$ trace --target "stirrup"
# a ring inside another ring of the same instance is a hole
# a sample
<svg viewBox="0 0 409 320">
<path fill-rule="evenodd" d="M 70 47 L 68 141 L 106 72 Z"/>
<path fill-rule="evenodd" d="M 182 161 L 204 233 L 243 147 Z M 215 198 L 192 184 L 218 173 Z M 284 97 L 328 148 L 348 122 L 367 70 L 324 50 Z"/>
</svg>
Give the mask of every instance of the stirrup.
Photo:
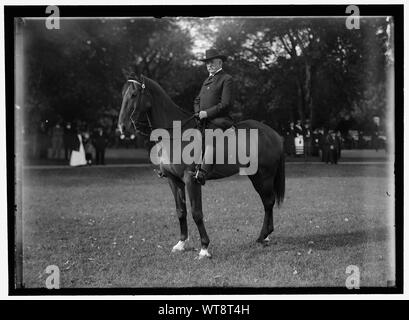
<svg viewBox="0 0 409 320">
<path fill-rule="evenodd" d="M 205 185 L 206 179 L 207 171 L 201 168 L 198 168 L 194 173 L 193 177 L 196 182 L 202 185 Z"/>
<path fill-rule="evenodd" d="M 159 178 L 167 177 L 166 174 L 161 171 L 162 170 L 153 169 L 156 174 Z"/>
</svg>

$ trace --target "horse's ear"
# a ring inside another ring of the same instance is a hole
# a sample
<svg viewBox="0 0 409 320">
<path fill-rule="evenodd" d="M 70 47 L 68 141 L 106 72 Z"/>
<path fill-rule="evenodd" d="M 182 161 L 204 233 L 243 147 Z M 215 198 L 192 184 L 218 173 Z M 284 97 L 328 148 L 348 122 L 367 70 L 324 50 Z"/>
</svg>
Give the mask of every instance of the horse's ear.
<svg viewBox="0 0 409 320">
<path fill-rule="evenodd" d="M 128 80 L 134 80 L 139 81 L 139 77 L 133 72 L 132 72 L 128 74 L 127 79 Z"/>
<path fill-rule="evenodd" d="M 141 78 L 142 68 L 137 64 L 133 64 L 131 67 L 131 72 L 132 76 L 136 79 L 134 80 L 140 80 Z"/>
<path fill-rule="evenodd" d="M 141 77 L 141 72 L 139 71 L 139 67 L 136 65 L 132 65 L 127 68 L 128 69 L 123 69 L 123 73 L 127 81 L 128 80 L 133 80 L 140 81 Z"/>
</svg>

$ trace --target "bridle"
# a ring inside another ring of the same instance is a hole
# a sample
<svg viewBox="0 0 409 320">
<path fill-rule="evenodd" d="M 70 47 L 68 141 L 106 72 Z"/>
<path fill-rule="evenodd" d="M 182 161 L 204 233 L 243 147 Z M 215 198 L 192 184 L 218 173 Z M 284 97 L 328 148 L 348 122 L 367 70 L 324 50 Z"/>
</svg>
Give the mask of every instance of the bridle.
<svg viewBox="0 0 409 320">
<path fill-rule="evenodd" d="M 136 110 L 137 106 L 140 102 L 144 93 L 146 87 L 144 79 L 142 77 L 143 81 L 142 82 L 132 79 L 128 79 L 127 82 L 135 83 L 141 87 L 141 91 L 138 97 L 138 100 L 134 105 L 132 112 L 130 116 L 130 120 L 134 127 L 135 131 L 145 136 L 149 136 L 151 131 L 152 131 L 152 124 L 150 119 L 148 113 L 146 113 L 147 121 L 148 121 L 148 125 L 147 126 L 145 122 L 138 120 L 140 119 L 133 119 L 133 116 Z M 150 131 L 149 133 L 139 129 L 140 127 L 144 127 L 149 129 Z"/>
<path fill-rule="evenodd" d="M 132 112 L 130 116 L 130 120 L 132 123 L 135 130 L 136 131 L 145 136 L 149 136 L 151 132 L 155 129 L 152 124 L 152 122 L 150 119 L 148 112 L 146 112 L 146 114 L 148 125 L 144 122 L 139 120 L 140 119 L 133 119 L 133 116 L 139 103 L 143 96 L 146 88 L 145 82 L 143 76 L 142 78 L 142 82 L 138 81 L 134 79 L 128 79 L 127 82 L 130 82 L 140 86 L 142 88 L 138 97 L 138 101 L 134 104 Z M 191 120 L 198 116 L 195 114 L 191 115 L 189 112 L 183 109 L 176 105 L 176 107 L 184 113 L 189 115 L 191 116 L 182 121 L 181 128 L 182 128 Z M 148 128 L 149 132 L 144 131 L 139 129 L 142 127 Z M 173 127 L 168 127 L 170 128 L 163 128 L 161 129 L 169 130 L 173 129 Z"/>
</svg>

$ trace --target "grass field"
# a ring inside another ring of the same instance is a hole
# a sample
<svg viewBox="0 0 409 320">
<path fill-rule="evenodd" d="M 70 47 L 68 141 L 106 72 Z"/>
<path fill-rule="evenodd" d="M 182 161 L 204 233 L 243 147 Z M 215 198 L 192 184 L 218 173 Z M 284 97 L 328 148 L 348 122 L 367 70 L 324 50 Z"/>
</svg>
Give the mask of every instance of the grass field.
<svg viewBox="0 0 409 320">
<path fill-rule="evenodd" d="M 287 164 L 286 197 L 282 207 L 274 210 L 275 229 L 269 245 L 264 247 L 255 242 L 263 221 L 262 205 L 247 177 L 236 176 L 224 180 L 208 182 L 204 188 L 204 211 L 206 227 L 211 241 L 210 248 L 213 259 L 196 260 L 200 244 L 198 232 L 189 211 L 189 244 L 187 252 L 172 254 L 171 250 L 178 240 L 179 228 L 173 198 L 166 180 L 157 178 L 150 168 L 85 168 L 25 170 L 23 183 L 24 281 L 26 287 L 45 287 L 47 265 L 57 265 L 61 272 L 61 287 L 67 288 L 160 287 L 260 287 L 345 286 L 347 265 L 357 265 L 360 271 L 360 286 L 387 286 L 387 280 L 394 280 L 393 247 L 394 220 L 394 194 L 392 177 L 386 164 L 373 165 L 347 165 Z"/>
</svg>

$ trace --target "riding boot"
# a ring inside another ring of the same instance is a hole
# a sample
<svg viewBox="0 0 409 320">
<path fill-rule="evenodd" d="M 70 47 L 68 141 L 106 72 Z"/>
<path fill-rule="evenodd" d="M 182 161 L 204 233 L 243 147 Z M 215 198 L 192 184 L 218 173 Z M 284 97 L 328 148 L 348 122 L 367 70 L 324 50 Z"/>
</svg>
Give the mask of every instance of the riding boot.
<svg viewBox="0 0 409 320">
<path fill-rule="evenodd" d="M 153 169 L 156 174 L 159 178 L 162 178 L 167 177 L 167 176 L 163 168 L 162 167 L 161 165 L 159 168 L 160 169 Z"/>
<path fill-rule="evenodd" d="M 168 176 L 162 171 L 157 169 L 154 169 L 154 171 L 159 178 L 163 178 Z"/>
</svg>

